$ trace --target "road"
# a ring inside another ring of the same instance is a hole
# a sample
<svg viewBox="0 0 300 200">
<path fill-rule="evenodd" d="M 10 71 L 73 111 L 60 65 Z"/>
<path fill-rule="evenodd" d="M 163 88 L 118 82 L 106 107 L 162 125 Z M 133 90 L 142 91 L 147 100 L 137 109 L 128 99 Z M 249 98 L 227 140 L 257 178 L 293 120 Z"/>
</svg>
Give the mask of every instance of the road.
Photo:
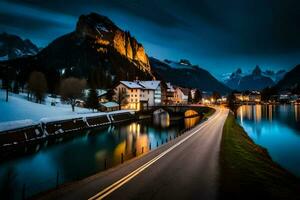
<svg viewBox="0 0 300 200">
<path fill-rule="evenodd" d="M 134 159 L 119 166 L 78 182 L 54 191 L 40 198 L 41 199 L 88 199 L 92 200 L 97 199 L 114 199 L 118 200 L 127 199 L 199 199 L 216 199 L 218 186 L 219 158 L 220 145 L 223 127 L 228 114 L 228 110 L 223 108 L 217 108 L 214 114 L 210 119 L 196 127 L 187 133 L 156 149 L 141 157 Z"/>
</svg>

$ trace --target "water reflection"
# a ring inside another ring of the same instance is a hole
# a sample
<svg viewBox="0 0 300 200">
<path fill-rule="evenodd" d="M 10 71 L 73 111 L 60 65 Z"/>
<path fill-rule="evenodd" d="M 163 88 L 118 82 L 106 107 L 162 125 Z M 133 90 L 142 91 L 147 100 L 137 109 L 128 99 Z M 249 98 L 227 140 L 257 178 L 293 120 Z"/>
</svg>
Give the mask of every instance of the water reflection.
<svg viewBox="0 0 300 200">
<path fill-rule="evenodd" d="M 200 118 L 201 117 L 195 117 L 191 118 L 186 118 L 184 119 L 185 127 L 188 128 L 194 127 L 198 122 L 199 124 Z"/>
<path fill-rule="evenodd" d="M 296 119 L 297 123 L 300 119 L 299 120 L 300 116 L 300 105 L 294 105 L 295 121 Z"/>
<path fill-rule="evenodd" d="M 111 126 L 87 131 L 75 137 L 60 139 L 59 143 L 52 141 L 40 145 L 38 152 L 30 155 L 25 155 L 6 162 L 2 162 L 0 166 L 0 178 L 3 177 L 10 167 L 13 166 L 16 174 L 14 181 L 14 194 L 21 198 L 23 184 L 26 184 L 26 193 L 29 195 L 44 190 L 55 187 L 57 172 L 59 175 L 60 184 L 67 181 L 75 180 L 97 173 L 105 168 L 105 162 L 108 168 L 121 162 L 121 155 L 123 154 L 125 160 L 131 158 L 134 154 L 139 155 L 144 152 L 154 149 L 172 138 L 173 139 L 177 133 L 186 128 L 196 125 L 200 119 L 199 117 L 171 121 L 168 113 L 163 113 L 157 117 L 149 120 L 122 124 L 115 126 Z M 32 146 L 34 152 L 36 147 Z"/>
<path fill-rule="evenodd" d="M 248 134 L 256 143 L 261 145 L 268 149 L 269 152 L 273 159 L 283 166 L 296 174 L 300 176 L 300 158 L 299 154 L 300 150 L 300 109 L 299 105 L 244 105 L 239 108 L 237 112 L 238 117 L 237 118 L 238 122 L 243 126 L 245 130 Z"/>
<path fill-rule="evenodd" d="M 164 111 L 158 113 L 154 113 L 153 117 L 153 121 L 154 125 L 159 126 L 163 128 L 166 128 L 170 126 L 170 116 L 168 112 Z"/>
<path fill-rule="evenodd" d="M 193 110 L 188 110 L 184 113 L 185 117 L 189 117 L 198 115 L 198 112 L 197 112 Z"/>
</svg>

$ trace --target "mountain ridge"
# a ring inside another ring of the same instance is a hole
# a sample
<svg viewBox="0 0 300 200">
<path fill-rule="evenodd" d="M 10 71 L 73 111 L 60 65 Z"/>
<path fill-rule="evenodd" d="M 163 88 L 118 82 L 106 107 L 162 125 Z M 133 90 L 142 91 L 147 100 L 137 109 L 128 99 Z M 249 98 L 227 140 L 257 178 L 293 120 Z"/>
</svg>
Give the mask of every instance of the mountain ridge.
<svg viewBox="0 0 300 200">
<path fill-rule="evenodd" d="M 226 93 L 230 92 L 230 89 L 224 85 L 215 78 L 206 70 L 201 68 L 196 65 L 192 65 L 188 68 L 174 68 L 167 64 L 167 62 L 158 60 L 158 59 L 151 57 L 149 59 L 152 67 L 156 72 L 158 77 L 167 82 L 170 82 L 175 85 L 183 87 L 192 88 L 197 88 L 203 91 L 207 91 L 211 92 L 216 91 L 222 94 L 226 94 Z"/>
<path fill-rule="evenodd" d="M 293 68 L 293 69 L 286 73 L 286 75 L 274 86 L 277 88 L 281 90 L 292 89 L 300 89 L 300 63 Z"/>
<path fill-rule="evenodd" d="M 253 70 L 251 74 L 244 74 L 240 68 L 239 68 L 234 72 L 230 75 L 229 79 L 225 81 L 225 84 L 232 89 L 237 90 L 243 91 L 248 90 L 261 90 L 267 87 L 270 87 L 276 84 L 275 83 L 270 77 L 264 75 L 264 72 L 260 69 L 261 68 L 257 65 Z"/>
<path fill-rule="evenodd" d="M 4 61 L 12 59 L 14 59 L 22 57 L 36 55 L 39 51 L 38 47 L 32 43 L 29 39 L 23 39 L 20 37 L 16 35 L 3 32 L 4 33 L 0 33 L 0 61 Z"/>
</svg>

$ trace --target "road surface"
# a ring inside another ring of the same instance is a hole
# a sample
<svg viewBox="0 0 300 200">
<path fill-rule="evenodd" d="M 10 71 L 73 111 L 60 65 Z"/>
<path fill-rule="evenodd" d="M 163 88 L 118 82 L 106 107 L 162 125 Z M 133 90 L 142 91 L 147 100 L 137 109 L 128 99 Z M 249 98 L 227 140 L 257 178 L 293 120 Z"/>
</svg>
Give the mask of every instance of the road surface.
<svg viewBox="0 0 300 200">
<path fill-rule="evenodd" d="M 136 200 L 141 199 L 145 200 L 150 199 L 216 199 L 218 186 L 219 158 L 220 145 L 223 127 L 228 114 L 228 110 L 223 108 L 217 108 L 214 114 L 210 119 L 196 127 L 187 133 L 139 158 L 134 159 L 119 166 L 78 182 L 49 193 L 39 199 L 88 199 L 92 200 L 97 199 L 113 199 L 117 200 L 128 199 Z"/>
</svg>

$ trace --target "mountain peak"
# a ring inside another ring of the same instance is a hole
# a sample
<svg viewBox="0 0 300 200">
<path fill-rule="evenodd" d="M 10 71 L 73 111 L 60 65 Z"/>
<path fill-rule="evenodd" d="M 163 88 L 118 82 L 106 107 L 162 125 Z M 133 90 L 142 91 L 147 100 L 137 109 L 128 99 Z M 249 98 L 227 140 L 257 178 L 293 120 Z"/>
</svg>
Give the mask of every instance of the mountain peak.
<svg viewBox="0 0 300 200">
<path fill-rule="evenodd" d="M 96 13 L 91 13 L 87 15 L 82 15 L 80 16 L 76 26 L 76 33 L 82 36 L 86 36 L 87 35 L 91 37 L 96 38 L 96 36 L 103 36 L 104 33 L 112 32 L 117 30 L 121 30 L 107 17 Z"/>
<path fill-rule="evenodd" d="M 252 73 L 254 75 L 261 75 L 262 72 L 259 66 L 257 64 L 256 66 Z"/>
<path fill-rule="evenodd" d="M 39 50 L 37 46 L 36 46 L 28 39 L 23 40 L 23 39 L 16 35 L 10 34 L 3 32 L 4 33 L 0 33 L 0 61 L 3 61 L 17 58 L 27 56 L 31 56 L 37 54 Z"/>
<path fill-rule="evenodd" d="M 127 58 L 142 70 L 145 72 L 151 73 L 151 69 L 148 58 L 142 45 L 133 37 L 131 35 L 129 31 L 123 31 L 111 21 L 108 17 L 95 13 L 91 13 L 87 15 L 81 15 L 77 23 L 76 28 L 75 34 L 79 37 L 79 40 L 83 40 L 87 38 L 92 38 L 94 45 L 98 52 L 106 53 L 109 49 L 113 49 L 123 56 Z"/>
<path fill-rule="evenodd" d="M 239 68 L 236 70 L 236 74 L 242 74 L 242 72 L 241 68 Z"/>
</svg>

